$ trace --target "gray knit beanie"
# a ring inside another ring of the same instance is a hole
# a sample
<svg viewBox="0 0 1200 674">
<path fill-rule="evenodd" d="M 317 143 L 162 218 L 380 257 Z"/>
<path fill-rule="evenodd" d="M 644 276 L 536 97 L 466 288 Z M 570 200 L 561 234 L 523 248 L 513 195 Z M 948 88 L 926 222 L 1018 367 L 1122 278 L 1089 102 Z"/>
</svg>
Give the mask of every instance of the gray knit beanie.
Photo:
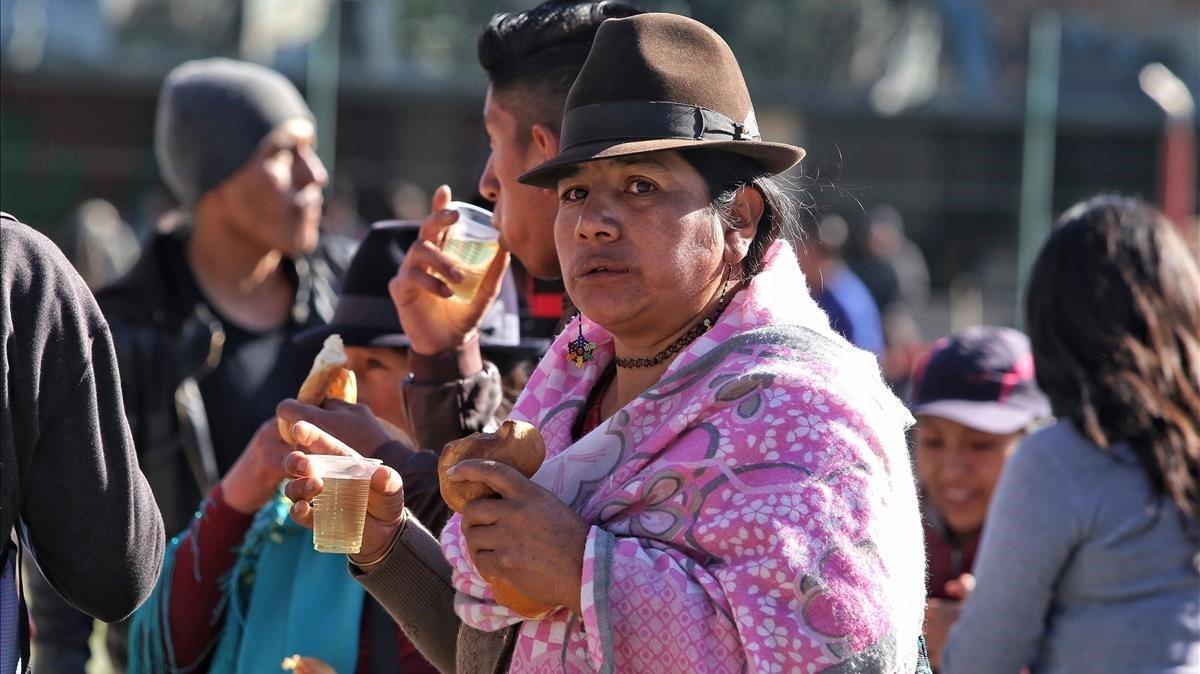
<svg viewBox="0 0 1200 674">
<path fill-rule="evenodd" d="M 280 73 L 260 65 L 220 58 L 186 62 L 174 69 L 166 78 L 159 97 L 155 131 L 155 153 L 163 178 L 181 202 L 191 205 L 238 170 L 255 152 L 263 140 L 280 124 L 294 118 L 313 119 L 313 115 L 295 87 Z"/>
</svg>

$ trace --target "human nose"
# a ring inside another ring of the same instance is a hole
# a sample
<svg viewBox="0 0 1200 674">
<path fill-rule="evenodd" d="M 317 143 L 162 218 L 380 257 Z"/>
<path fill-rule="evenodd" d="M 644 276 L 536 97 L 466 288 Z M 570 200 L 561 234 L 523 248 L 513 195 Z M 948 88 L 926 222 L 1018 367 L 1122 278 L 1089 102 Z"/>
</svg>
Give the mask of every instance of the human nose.
<svg viewBox="0 0 1200 674">
<path fill-rule="evenodd" d="M 478 186 L 480 194 L 490 202 L 494 203 L 498 200 L 500 192 L 500 185 L 494 169 L 494 155 L 489 153 L 484 169 L 480 177 Z"/>
<path fill-rule="evenodd" d="M 328 173 L 320 158 L 312 148 L 304 148 L 298 153 L 297 160 L 293 165 L 297 171 L 296 181 L 297 187 L 302 188 L 314 183 L 323 189 L 328 182 Z"/>
<path fill-rule="evenodd" d="M 956 449 L 950 449 L 944 453 L 941 463 L 941 471 L 943 479 L 950 480 L 965 478 L 969 476 L 971 472 L 970 463 L 965 453 Z"/>
<path fill-rule="evenodd" d="M 599 195 L 589 195 L 587 199 L 581 204 L 574 227 L 576 238 L 583 240 L 612 242 L 621 238 L 621 227 L 619 218 L 610 201 Z"/>
</svg>

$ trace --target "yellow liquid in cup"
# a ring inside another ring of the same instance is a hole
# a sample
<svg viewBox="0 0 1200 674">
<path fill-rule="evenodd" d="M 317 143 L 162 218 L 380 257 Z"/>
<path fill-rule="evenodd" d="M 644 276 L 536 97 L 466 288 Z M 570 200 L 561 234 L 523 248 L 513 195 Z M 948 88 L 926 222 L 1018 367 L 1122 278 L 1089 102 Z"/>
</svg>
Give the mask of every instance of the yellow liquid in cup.
<svg viewBox="0 0 1200 674">
<path fill-rule="evenodd" d="M 498 242 L 467 241 L 450 237 L 443 246 L 442 251 L 455 260 L 464 277 L 462 283 L 456 283 L 443 279 L 454 293 L 452 299 L 468 303 L 473 300 L 490 265 L 499 249 Z"/>
<path fill-rule="evenodd" d="M 323 492 L 313 499 L 314 517 L 314 549 L 321 552 L 353 554 L 360 552 L 371 479 L 325 478 Z"/>
</svg>

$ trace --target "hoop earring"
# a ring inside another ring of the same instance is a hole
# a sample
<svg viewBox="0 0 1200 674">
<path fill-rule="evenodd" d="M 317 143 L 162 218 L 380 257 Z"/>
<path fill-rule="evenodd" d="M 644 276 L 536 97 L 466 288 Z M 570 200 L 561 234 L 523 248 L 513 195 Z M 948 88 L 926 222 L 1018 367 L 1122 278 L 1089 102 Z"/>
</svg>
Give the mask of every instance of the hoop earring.
<svg viewBox="0 0 1200 674">
<path fill-rule="evenodd" d="M 568 344 L 566 355 L 566 360 L 581 369 L 588 362 L 594 359 L 594 351 L 598 345 L 584 338 L 582 326 L 582 316 L 581 312 L 577 311 L 575 317 L 578 324 L 579 333 L 577 338 Z"/>
</svg>

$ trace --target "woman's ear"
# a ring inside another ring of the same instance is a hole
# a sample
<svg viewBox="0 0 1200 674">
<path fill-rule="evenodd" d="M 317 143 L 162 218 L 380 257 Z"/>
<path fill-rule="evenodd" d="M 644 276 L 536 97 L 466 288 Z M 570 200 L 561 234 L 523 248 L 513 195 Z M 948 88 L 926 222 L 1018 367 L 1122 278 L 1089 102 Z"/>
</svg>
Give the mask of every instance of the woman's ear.
<svg viewBox="0 0 1200 674">
<path fill-rule="evenodd" d="M 751 185 L 745 185 L 738 190 L 733 202 L 727 211 L 728 216 L 724 224 L 724 230 L 726 249 L 726 263 L 738 265 L 745 257 L 760 225 L 765 209 L 764 198 L 761 192 Z"/>
</svg>

